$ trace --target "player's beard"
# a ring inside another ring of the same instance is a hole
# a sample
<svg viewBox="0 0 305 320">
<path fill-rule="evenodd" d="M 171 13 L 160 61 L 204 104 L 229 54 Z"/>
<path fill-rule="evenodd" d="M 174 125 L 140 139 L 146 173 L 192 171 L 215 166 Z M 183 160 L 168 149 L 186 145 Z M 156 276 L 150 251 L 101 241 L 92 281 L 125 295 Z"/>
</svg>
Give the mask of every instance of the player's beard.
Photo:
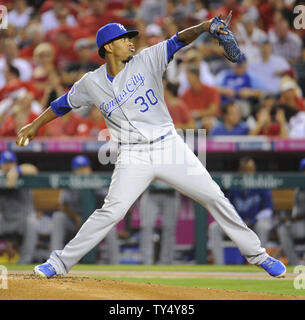
<svg viewBox="0 0 305 320">
<path fill-rule="evenodd" d="M 130 56 L 125 60 L 123 60 L 123 63 L 126 63 L 130 61 L 133 57 L 134 56 Z"/>
</svg>

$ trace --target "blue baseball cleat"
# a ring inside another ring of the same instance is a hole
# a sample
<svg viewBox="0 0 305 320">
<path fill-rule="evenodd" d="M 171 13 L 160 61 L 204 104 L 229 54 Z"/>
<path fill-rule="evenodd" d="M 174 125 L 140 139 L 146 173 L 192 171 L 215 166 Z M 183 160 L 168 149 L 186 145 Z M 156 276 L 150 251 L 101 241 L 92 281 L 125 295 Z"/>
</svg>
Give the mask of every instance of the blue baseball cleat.
<svg viewBox="0 0 305 320">
<path fill-rule="evenodd" d="M 286 268 L 284 264 L 280 261 L 274 258 L 270 257 L 268 257 L 260 266 L 272 276 L 278 278 L 284 277 L 284 276 L 286 272 Z"/>
<path fill-rule="evenodd" d="M 55 268 L 49 263 L 45 263 L 40 265 L 35 266 L 34 270 L 34 274 L 35 274 L 41 277 L 46 278 L 50 278 L 57 274 L 56 273 Z"/>
</svg>

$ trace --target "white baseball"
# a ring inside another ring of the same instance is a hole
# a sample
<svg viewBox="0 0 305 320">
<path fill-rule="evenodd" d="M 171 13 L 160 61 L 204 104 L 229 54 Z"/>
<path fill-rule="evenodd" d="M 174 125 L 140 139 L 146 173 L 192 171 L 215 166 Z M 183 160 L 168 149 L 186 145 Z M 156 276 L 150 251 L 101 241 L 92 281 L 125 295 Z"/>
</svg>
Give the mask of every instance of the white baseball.
<svg viewBox="0 0 305 320">
<path fill-rule="evenodd" d="M 23 143 L 23 146 L 27 146 L 29 143 L 29 138 L 26 138 Z"/>
</svg>

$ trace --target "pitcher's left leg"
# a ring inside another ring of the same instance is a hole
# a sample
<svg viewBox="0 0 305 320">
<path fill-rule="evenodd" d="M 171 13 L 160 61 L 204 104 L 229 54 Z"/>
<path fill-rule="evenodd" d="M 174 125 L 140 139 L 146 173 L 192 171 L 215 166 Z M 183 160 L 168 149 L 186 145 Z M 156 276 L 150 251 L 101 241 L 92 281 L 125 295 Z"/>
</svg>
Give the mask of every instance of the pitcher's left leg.
<svg viewBox="0 0 305 320">
<path fill-rule="evenodd" d="M 251 264 L 261 264 L 268 256 L 264 248 L 261 247 L 261 242 L 255 233 L 250 229 L 246 225 L 242 220 L 231 203 L 224 195 L 217 184 L 211 177 L 200 161 L 183 141 L 179 136 L 174 143 L 163 144 L 169 149 L 165 151 L 168 155 L 171 152 L 169 148 L 175 148 L 175 154 L 184 154 L 185 164 L 176 164 L 175 160 L 170 164 L 161 164 L 155 166 L 156 176 L 169 184 L 174 188 L 188 196 L 202 205 L 210 212 L 218 224 L 237 246 L 241 252 Z M 156 154 L 159 152 L 156 149 Z"/>
</svg>

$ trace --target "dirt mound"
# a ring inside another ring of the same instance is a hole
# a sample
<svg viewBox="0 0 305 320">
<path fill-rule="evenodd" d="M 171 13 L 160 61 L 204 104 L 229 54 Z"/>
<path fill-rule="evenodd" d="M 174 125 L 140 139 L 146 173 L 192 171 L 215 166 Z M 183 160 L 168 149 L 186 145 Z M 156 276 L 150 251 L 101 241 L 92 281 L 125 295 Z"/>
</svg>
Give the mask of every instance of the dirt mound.
<svg viewBox="0 0 305 320">
<path fill-rule="evenodd" d="M 8 289 L 0 290 L 0 300 L 285 300 L 289 299 L 294 300 L 303 298 L 294 296 L 247 292 L 200 288 L 182 287 L 162 285 L 158 285 L 146 283 L 136 283 L 111 280 L 100 280 L 83 277 L 55 277 L 51 279 L 41 279 L 31 275 L 25 274 L 11 274 L 8 278 Z"/>
</svg>

